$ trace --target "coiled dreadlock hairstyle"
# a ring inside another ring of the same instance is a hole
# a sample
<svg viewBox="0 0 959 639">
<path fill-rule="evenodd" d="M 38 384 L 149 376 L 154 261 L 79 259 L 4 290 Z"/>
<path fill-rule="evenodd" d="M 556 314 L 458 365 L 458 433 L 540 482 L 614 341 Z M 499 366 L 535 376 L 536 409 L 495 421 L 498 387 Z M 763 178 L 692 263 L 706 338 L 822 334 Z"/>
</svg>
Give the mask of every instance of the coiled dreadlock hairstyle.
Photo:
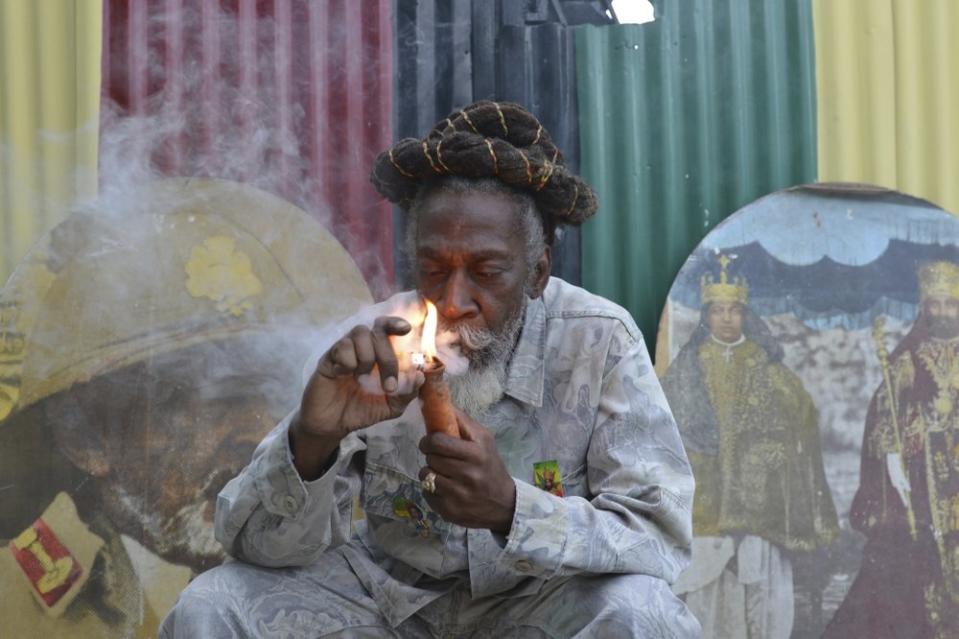
<svg viewBox="0 0 959 639">
<path fill-rule="evenodd" d="M 595 213 L 598 205 L 594 190 L 566 168 L 561 154 L 542 125 L 528 110 L 515 103 L 483 100 L 453 113 L 436 125 L 424 139 L 406 138 L 376 157 L 371 174 L 371 181 L 378 192 L 392 202 L 409 211 L 421 186 L 436 178 L 451 175 L 469 178 L 495 178 L 509 186 L 531 195 L 543 219 L 546 236 L 550 238 L 558 225 L 579 225 Z"/>
</svg>

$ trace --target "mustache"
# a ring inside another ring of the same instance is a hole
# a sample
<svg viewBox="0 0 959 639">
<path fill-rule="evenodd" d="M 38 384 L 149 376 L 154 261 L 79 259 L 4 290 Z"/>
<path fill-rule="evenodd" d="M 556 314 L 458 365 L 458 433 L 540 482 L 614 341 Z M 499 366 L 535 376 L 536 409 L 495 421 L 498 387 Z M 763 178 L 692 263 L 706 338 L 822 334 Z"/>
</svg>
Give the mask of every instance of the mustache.
<svg viewBox="0 0 959 639">
<path fill-rule="evenodd" d="M 496 342 L 499 336 L 489 329 L 473 326 L 464 322 L 451 322 L 443 320 L 439 322 L 440 329 L 445 332 L 454 333 L 459 339 L 459 343 L 461 347 L 469 351 L 475 351 L 482 350 L 489 347 Z"/>
</svg>

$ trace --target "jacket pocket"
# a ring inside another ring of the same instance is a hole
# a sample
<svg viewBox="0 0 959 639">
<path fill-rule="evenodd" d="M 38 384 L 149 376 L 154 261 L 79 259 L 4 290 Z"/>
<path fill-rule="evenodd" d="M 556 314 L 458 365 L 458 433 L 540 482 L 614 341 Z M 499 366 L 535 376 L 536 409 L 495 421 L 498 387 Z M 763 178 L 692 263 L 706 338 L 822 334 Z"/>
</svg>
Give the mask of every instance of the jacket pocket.
<svg viewBox="0 0 959 639">
<path fill-rule="evenodd" d="M 578 468 L 562 476 L 562 483 L 564 491 L 564 496 L 569 497 L 569 496 L 588 497 L 587 474 L 587 468 L 586 464 L 581 464 Z"/>
<path fill-rule="evenodd" d="M 378 540 L 395 534 L 407 539 L 416 538 L 428 539 L 432 537 L 443 539 L 450 529 L 450 524 L 441 519 L 439 515 L 430 508 L 423 495 L 419 481 L 394 468 L 374 463 L 367 462 L 363 484 L 362 503 Z"/>
</svg>

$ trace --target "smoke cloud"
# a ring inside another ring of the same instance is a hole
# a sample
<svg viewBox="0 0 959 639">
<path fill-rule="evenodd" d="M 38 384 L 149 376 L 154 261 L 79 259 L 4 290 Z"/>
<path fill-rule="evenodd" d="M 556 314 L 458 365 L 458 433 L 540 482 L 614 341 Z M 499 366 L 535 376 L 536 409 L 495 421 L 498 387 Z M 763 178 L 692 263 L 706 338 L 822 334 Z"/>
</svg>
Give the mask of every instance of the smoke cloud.
<svg viewBox="0 0 959 639">
<path fill-rule="evenodd" d="M 303 363 L 335 335 L 337 325 L 316 328 L 316 316 L 337 322 L 371 300 L 363 284 L 344 282 L 343 254 L 284 255 L 287 264 L 315 265 L 303 312 L 270 306 L 277 287 L 291 287 L 291 274 L 280 267 L 255 273 L 264 303 L 252 309 L 233 293 L 215 290 L 225 269 L 244 269 L 242 255 L 226 262 L 204 257 L 210 291 L 198 287 L 200 302 L 219 306 L 229 332 L 214 324 L 211 315 L 175 316 L 166 294 L 189 283 L 183 265 L 163 272 L 157 265 L 175 258 L 180 247 L 162 244 L 177 225 L 200 224 L 203 215 L 188 215 L 191 205 L 201 209 L 189 188 L 155 189 L 147 185 L 165 177 L 218 178 L 238 182 L 236 202 L 261 202 L 248 194 L 250 185 L 299 206 L 338 237 L 378 298 L 392 292 L 391 209 L 369 186 L 367 177 L 373 154 L 390 143 L 390 69 L 379 65 L 381 50 L 352 42 L 334 11 L 357 12 L 359 3 L 238 3 L 107 3 L 99 144 L 99 193 L 96 199 L 77 199 L 68 223 L 58 226 L 32 254 L 56 287 L 19 290 L 17 304 L 33 305 L 45 330 L 28 327 L 26 362 L 49 361 L 50 380 L 72 366 L 83 369 L 68 384 L 0 426 L 0 451 L 49 451 L 17 463 L 0 463 L 0 510 L 4 535 L 14 535 L 37 518 L 58 490 L 70 491 L 83 518 L 107 517 L 117 529 L 169 560 L 200 569 L 221 555 L 211 540 L 208 502 L 227 479 L 249 461 L 253 446 L 298 402 Z M 246 231 L 264 247 L 313 246 L 289 237 L 290 226 L 266 222 Z M 92 334 L 112 335 L 86 351 Z"/>
</svg>

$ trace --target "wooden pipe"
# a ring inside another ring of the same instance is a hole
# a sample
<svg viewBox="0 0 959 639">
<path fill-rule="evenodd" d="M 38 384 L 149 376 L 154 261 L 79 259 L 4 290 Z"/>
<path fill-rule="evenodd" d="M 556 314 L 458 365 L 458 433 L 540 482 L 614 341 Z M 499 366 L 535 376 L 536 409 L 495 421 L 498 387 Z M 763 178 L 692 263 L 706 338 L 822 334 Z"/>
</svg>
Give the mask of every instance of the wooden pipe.
<svg viewBox="0 0 959 639">
<path fill-rule="evenodd" d="M 425 383 L 419 388 L 419 396 L 421 400 L 421 406 L 426 428 L 429 433 L 442 432 L 452 437 L 459 438 L 459 430 L 450 396 L 449 386 L 444 378 L 445 366 L 438 358 L 433 357 L 424 367 Z"/>
</svg>

